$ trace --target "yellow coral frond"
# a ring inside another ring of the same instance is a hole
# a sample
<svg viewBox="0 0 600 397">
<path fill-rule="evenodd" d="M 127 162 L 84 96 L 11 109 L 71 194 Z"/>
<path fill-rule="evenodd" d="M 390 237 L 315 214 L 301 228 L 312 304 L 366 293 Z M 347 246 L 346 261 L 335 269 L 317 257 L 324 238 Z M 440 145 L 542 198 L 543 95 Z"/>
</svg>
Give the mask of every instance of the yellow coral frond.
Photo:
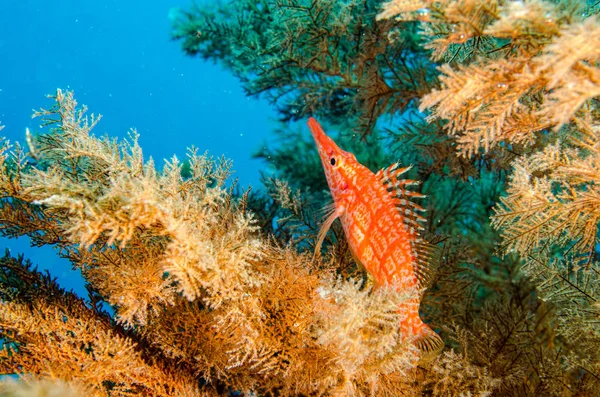
<svg viewBox="0 0 600 397">
<path fill-rule="evenodd" d="M 420 9 L 424 9 L 432 2 L 429 0 L 392 0 L 383 4 L 383 8 L 381 12 L 377 15 L 377 20 L 393 18 L 396 17 L 400 18 L 400 14 L 408 13 L 420 10 Z"/>
<path fill-rule="evenodd" d="M 569 141 L 573 147 L 557 144 L 548 146 L 541 151 L 519 159 L 515 162 L 506 197 L 501 197 L 501 204 L 496 208 L 492 223 L 501 230 L 507 251 L 514 250 L 526 256 L 540 249 L 550 249 L 553 245 L 570 246 L 572 251 L 593 255 L 598 238 L 598 224 L 600 220 L 600 192 L 598 184 L 600 177 L 600 151 L 597 146 L 600 139 L 600 130 L 597 124 L 582 120 L 579 125 L 586 128 L 581 130 L 582 138 Z"/>
<path fill-rule="evenodd" d="M 556 39 L 544 49 L 544 53 L 535 60 L 541 70 L 548 71 L 548 84 L 550 88 L 556 87 L 561 81 L 567 79 L 567 74 L 573 72 L 577 65 L 582 62 L 587 62 L 590 66 L 596 64 L 600 59 L 600 24 L 594 15 L 580 23 L 573 24 L 566 27 L 560 32 L 560 36 Z"/>
<path fill-rule="evenodd" d="M 428 108 L 432 110 L 430 119 L 439 118 L 450 120 L 447 126 L 448 134 L 457 136 L 459 152 L 465 156 L 470 156 L 480 149 L 487 151 L 503 140 L 526 143 L 532 141 L 532 134 L 547 125 L 523 103 L 525 97 L 536 89 L 537 77 L 528 70 L 524 62 L 498 60 L 487 64 L 487 69 L 477 65 L 465 66 L 454 69 L 446 64 L 439 68 L 443 74 L 440 78 L 442 87 L 424 96 L 419 109 L 424 110 Z"/>
</svg>

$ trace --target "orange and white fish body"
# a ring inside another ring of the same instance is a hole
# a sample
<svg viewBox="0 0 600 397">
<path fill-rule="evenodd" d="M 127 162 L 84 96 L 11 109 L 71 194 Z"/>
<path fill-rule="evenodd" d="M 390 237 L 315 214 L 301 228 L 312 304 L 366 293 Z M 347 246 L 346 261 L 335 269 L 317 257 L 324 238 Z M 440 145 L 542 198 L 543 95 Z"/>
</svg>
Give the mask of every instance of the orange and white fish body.
<svg viewBox="0 0 600 397">
<path fill-rule="evenodd" d="M 339 148 L 331 138 L 326 135 L 320 125 L 314 118 L 310 118 L 308 124 L 317 146 L 327 180 L 334 202 L 334 210 L 323 224 L 317 245 L 318 251 L 327 231 L 336 218 L 340 219 L 351 251 L 354 257 L 371 275 L 377 285 L 388 286 L 401 290 L 418 287 L 424 270 L 418 271 L 415 245 L 418 239 L 419 221 L 425 220 L 418 213 L 422 208 L 410 200 L 411 197 L 421 197 L 423 195 L 404 189 L 415 182 L 397 178 L 409 168 L 400 169 L 397 163 L 375 174 L 357 161 L 354 155 Z M 422 322 L 418 312 L 420 298 L 414 298 L 418 301 L 408 302 L 399 309 L 403 311 L 406 319 L 400 323 L 400 331 L 402 335 L 414 337 L 419 347 L 426 351 L 438 350 L 444 345 L 438 335 Z"/>
</svg>

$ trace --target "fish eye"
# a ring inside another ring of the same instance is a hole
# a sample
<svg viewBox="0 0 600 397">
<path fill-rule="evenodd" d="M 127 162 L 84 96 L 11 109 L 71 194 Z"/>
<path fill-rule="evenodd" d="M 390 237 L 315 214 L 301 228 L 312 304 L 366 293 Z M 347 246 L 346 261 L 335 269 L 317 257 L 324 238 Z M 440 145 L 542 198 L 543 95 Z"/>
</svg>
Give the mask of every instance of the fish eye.
<svg viewBox="0 0 600 397">
<path fill-rule="evenodd" d="M 334 166 L 336 165 L 336 159 L 332 157 L 330 160 L 331 165 Z"/>
</svg>

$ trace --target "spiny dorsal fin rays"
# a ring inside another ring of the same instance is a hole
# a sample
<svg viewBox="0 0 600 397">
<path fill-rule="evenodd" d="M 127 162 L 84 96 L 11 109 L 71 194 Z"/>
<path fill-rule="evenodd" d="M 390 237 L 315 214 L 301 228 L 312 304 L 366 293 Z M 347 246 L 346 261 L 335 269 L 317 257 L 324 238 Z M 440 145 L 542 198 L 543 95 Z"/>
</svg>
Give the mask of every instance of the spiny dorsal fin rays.
<svg viewBox="0 0 600 397">
<path fill-rule="evenodd" d="M 419 232 L 425 228 L 420 224 L 427 220 L 418 213 L 426 212 L 424 208 L 412 201 L 413 198 L 422 198 L 427 196 L 407 189 L 407 187 L 419 184 L 419 181 L 404 179 L 399 179 L 399 176 L 403 175 L 413 167 L 411 166 L 399 168 L 399 163 L 395 163 L 384 169 L 379 170 L 376 175 L 380 180 L 392 198 L 396 208 L 403 218 L 407 232 L 415 239 L 418 239 Z"/>
<path fill-rule="evenodd" d="M 419 222 L 425 222 L 427 219 L 418 213 L 427 211 L 422 207 L 414 203 L 409 202 L 405 199 L 394 198 L 393 200 L 396 207 L 402 217 L 406 219 L 410 219 Z M 418 225 L 422 231 L 422 225 L 418 224 Z"/>
<path fill-rule="evenodd" d="M 412 169 L 412 165 L 407 167 L 399 168 L 400 163 L 395 163 L 384 169 L 379 170 L 376 175 L 386 187 L 390 191 L 401 189 L 402 194 L 397 197 L 426 197 L 419 193 L 403 189 L 404 186 L 418 185 L 421 181 L 405 179 L 399 179 L 400 176 Z"/>
<path fill-rule="evenodd" d="M 407 231 L 412 235 L 413 235 L 419 231 L 424 230 L 423 224 L 419 223 L 420 222 L 425 222 L 426 220 L 427 219 L 421 217 L 417 218 L 410 218 L 406 216 L 405 215 L 403 221 L 407 224 L 406 225 L 409 230 Z"/>
<path fill-rule="evenodd" d="M 407 167 L 402 168 L 398 168 L 400 165 L 400 163 L 396 162 L 386 168 L 379 170 L 376 174 L 377 177 L 382 180 L 385 179 L 391 180 L 392 178 L 396 180 L 398 176 L 403 174 L 412 168 L 412 165 Z"/>
<path fill-rule="evenodd" d="M 390 183 L 395 184 L 393 183 L 399 182 L 405 185 L 419 184 L 419 181 L 404 179 L 397 178 L 412 169 L 412 165 L 408 166 L 409 167 L 397 168 L 401 165 L 398 163 L 394 163 L 388 167 L 380 170 L 375 175 L 381 180 L 384 185 Z"/>
<path fill-rule="evenodd" d="M 394 181 L 388 180 L 382 180 L 382 182 L 388 191 L 389 193 L 393 193 L 395 197 L 407 197 L 422 198 L 427 197 L 420 193 L 410 190 L 404 188 L 408 186 L 412 186 L 420 184 L 420 181 L 410 180 L 402 180 L 398 179 Z"/>
<path fill-rule="evenodd" d="M 413 167 L 411 166 L 399 168 L 399 163 L 395 163 L 384 169 L 379 170 L 376 175 L 393 198 L 400 199 L 396 202 L 396 206 L 400 205 L 403 207 L 410 207 L 418 211 L 424 212 L 424 210 L 421 206 L 411 201 L 411 198 L 422 198 L 427 197 L 420 193 L 406 189 L 406 187 L 420 184 L 420 181 L 405 179 L 399 179 L 398 177 L 405 173 Z"/>
<path fill-rule="evenodd" d="M 421 212 L 425 212 L 426 210 L 421 206 L 405 198 L 406 194 L 402 195 L 395 195 L 394 197 L 396 204 L 396 206 L 401 206 L 402 208 L 409 207 L 411 208 L 415 211 Z M 426 197 L 423 195 L 418 194 L 420 195 L 418 196 L 414 195 L 413 197 L 419 198 Z M 411 192 L 409 193 L 413 193 L 415 192 Z"/>
<path fill-rule="evenodd" d="M 386 168 L 379 170 L 376 174 L 392 198 L 396 207 L 403 219 L 407 231 L 413 238 L 411 244 L 413 254 L 415 258 L 414 271 L 421 288 L 425 288 L 429 285 L 433 271 L 439 261 L 439 251 L 438 247 L 431 245 L 419 236 L 419 232 L 425 229 L 422 224 L 427 220 L 420 214 L 426 211 L 423 207 L 417 204 L 410 199 L 415 198 L 423 198 L 427 196 L 407 189 L 410 186 L 418 185 L 420 181 L 405 179 L 399 179 L 399 177 L 409 171 L 413 167 L 411 166 L 400 168 L 400 163 L 395 163 Z M 437 346 L 437 341 L 433 344 Z"/>
</svg>

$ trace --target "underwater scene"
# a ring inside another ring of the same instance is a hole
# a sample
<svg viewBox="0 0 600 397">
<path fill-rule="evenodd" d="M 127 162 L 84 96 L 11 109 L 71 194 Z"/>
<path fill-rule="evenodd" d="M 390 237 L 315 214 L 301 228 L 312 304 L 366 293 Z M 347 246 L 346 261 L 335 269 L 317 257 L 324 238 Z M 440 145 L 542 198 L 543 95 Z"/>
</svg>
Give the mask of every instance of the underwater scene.
<svg viewBox="0 0 600 397">
<path fill-rule="evenodd" d="M 0 197 L 0 396 L 273 396 L 600 396 L 600 0 L 114 0 L 4 1 L 0 11 Z"/>
</svg>

